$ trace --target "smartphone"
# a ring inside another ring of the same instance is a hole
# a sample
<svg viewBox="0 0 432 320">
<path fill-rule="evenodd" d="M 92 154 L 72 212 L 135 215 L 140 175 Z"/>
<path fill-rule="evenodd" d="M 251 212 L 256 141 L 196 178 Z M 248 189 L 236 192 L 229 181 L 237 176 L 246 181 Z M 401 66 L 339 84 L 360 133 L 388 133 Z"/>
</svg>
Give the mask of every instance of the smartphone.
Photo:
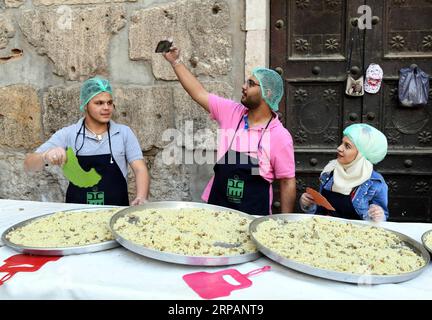
<svg viewBox="0 0 432 320">
<path fill-rule="evenodd" d="M 169 52 L 172 45 L 172 42 L 171 42 L 167 40 L 163 40 L 158 43 L 158 44 L 155 51 L 157 53 Z"/>
</svg>

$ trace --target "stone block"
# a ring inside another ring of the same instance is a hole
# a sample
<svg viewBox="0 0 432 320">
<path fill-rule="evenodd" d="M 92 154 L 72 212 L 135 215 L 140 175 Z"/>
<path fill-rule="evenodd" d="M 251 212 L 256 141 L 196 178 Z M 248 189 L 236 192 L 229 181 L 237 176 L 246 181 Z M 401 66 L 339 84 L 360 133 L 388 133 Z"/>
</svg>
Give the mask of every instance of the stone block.
<svg viewBox="0 0 432 320">
<path fill-rule="evenodd" d="M 267 1 L 257 0 L 246 0 L 246 31 L 257 30 L 267 30 L 267 23 L 266 19 L 269 9 Z"/>
<path fill-rule="evenodd" d="M 248 31 L 246 39 L 245 65 L 245 78 L 250 77 L 253 69 L 258 66 L 264 66 L 268 65 L 267 50 L 267 45 L 268 41 L 267 36 L 267 30 L 257 30 L 255 31 Z"/>
<path fill-rule="evenodd" d="M 5 0 L 6 9 L 7 8 L 17 8 L 21 6 L 23 3 L 24 5 L 25 0 Z"/>
<path fill-rule="evenodd" d="M 10 20 L 5 14 L 0 14 L 0 49 L 2 49 L 6 48 L 9 42 L 9 39 L 14 37 L 15 33 L 15 29 Z"/>
<path fill-rule="evenodd" d="M 175 122 L 175 126 L 182 138 L 176 140 L 179 147 L 184 147 L 188 150 L 207 150 L 211 151 L 217 149 L 217 130 L 218 126 L 216 121 L 210 119 L 209 115 L 204 109 L 191 99 L 187 92 L 180 86 L 176 86 L 173 94 Z M 208 91 L 217 95 L 228 98 L 232 97 L 233 93 L 233 89 L 229 84 L 222 82 L 204 82 L 203 85 Z"/>
<path fill-rule="evenodd" d="M 136 135 L 144 151 L 152 149 L 153 147 L 162 148 L 168 143 L 163 141 L 164 132 L 174 127 L 173 103 L 172 98 L 172 88 L 165 86 L 154 86 L 150 87 L 121 87 L 114 90 L 116 109 L 114 120 L 129 125 Z"/>
<path fill-rule="evenodd" d="M 138 0 L 33 0 L 33 4 L 37 6 L 42 6 L 42 5 L 46 6 L 55 5 L 70 5 L 85 4 L 83 5 L 90 4 L 94 4 L 113 3 L 130 2 L 135 2 Z M 18 0 L 10 0 L 13 1 L 20 1 Z"/>
<path fill-rule="evenodd" d="M 84 80 L 89 77 L 97 74 L 108 75 L 108 51 L 111 37 L 126 25 L 126 12 L 122 6 L 104 6 L 80 8 L 62 6 L 56 9 L 46 8 L 35 10 L 23 10 L 19 19 L 19 26 L 27 39 L 36 49 L 39 54 L 46 54 L 54 65 L 54 73 L 69 80 Z"/>
<path fill-rule="evenodd" d="M 153 201 L 175 200 L 182 201 L 191 201 L 190 186 L 190 174 L 187 166 L 180 164 L 176 164 L 174 163 L 170 164 L 165 161 L 163 155 L 164 150 L 156 155 L 153 165 L 149 169 L 151 178 L 150 195 L 150 200 Z"/>
<path fill-rule="evenodd" d="M 64 177 L 59 166 L 47 167 L 45 171 L 34 173 L 26 173 L 23 166 L 25 155 L 16 151 L 0 149 L 0 179 L 0 198 L 7 199 L 11 199 L 37 201 L 64 202 L 68 182 Z"/>
<path fill-rule="evenodd" d="M 165 60 L 161 54 L 154 51 L 159 40 L 172 37 L 175 43 L 181 50 L 183 60 L 195 75 L 204 75 L 215 76 L 228 74 L 232 66 L 232 37 L 229 30 L 230 18 L 229 6 L 225 0 L 182 0 L 167 5 L 136 11 L 132 17 L 129 31 L 130 55 L 131 60 L 143 60 L 151 62 L 154 76 L 158 79 L 175 80 L 175 75 L 170 66 Z"/>
<path fill-rule="evenodd" d="M 41 113 L 41 108 L 36 90 L 33 87 L 24 85 L 14 85 L 0 88 L 0 146 L 5 146 L 13 148 L 18 148 L 31 149 L 39 145 L 41 142 L 42 131 L 40 119 Z"/>
<path fill-rule="evenodd" d="M 18 8 L 22 6 L 24 4 L 25 0 L 5 0 L 6 9 L 7 8 Z"/>
<path fill-rule="evenodd" d="M 47 92 L 44 94 L 43 103 L 44 109 L 42 117 L 44 132 L 44 139 L 46 140 L 59 129 L 77 122 L 79 118 L 83 116 L 83 114 L 79 109 L 79 105 L 80 85 L 75 85 L 70 87 L 54 87 L 48 88 Z"/>
</svg>

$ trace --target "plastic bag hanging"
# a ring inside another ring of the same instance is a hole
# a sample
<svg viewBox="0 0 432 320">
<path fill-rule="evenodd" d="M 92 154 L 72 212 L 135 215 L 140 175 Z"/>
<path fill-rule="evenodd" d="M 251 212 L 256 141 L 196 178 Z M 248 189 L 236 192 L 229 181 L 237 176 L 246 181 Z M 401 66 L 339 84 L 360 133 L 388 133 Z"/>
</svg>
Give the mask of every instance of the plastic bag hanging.
<svg viewBox="0 0 432 320">
<path fill-rule="evenodd" d="M 398 92 L 400 104 L 405 107 L 411 107 L 422 106 L 427 105 L 430 85 L 429 82 L 429 75 L 424 72 L 417 65 L 413 65 L 407 68 L 402 68 L 400 71 L 399 85 Z"/>
<path fill-rule="evenodd" d="M 350 96 L 363 96 L 364 94 L 364 80 L 363 76 L 356 80 L 349 74 L 347 78 L 347 81 L 345 93 Z"/>
</svg>

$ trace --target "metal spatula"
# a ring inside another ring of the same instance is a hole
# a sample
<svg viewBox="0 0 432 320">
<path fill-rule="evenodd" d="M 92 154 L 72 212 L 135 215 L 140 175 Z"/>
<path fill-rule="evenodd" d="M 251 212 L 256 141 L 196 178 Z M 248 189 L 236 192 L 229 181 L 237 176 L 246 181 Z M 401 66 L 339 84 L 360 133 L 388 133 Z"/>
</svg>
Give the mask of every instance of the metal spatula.
<svg viewBox="0 0 432 320">
<path fill-rule="evenodd" d="M 217 241 L 213 243 L 213 246 L 217 246 L 225 248 L 235 248 L 241 246 L 241 243 L 237 242 L 238 243 L 230 243 L 219 241 Z"/>
</svg>

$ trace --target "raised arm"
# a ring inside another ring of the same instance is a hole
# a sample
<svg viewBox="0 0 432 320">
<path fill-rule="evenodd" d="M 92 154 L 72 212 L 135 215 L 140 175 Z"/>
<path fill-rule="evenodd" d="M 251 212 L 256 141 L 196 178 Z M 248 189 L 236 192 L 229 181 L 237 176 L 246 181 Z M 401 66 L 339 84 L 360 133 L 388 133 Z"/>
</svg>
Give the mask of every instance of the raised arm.
<svg viewBox="0 0 432 320">
<path fill-rule="evenodd" d="M 186 67 L 183 63 L 180 58 L 180 50 L 176 47 L 171 47 L 170 52 L 162 54 L 168 62 L 170 62 L 177 77 L 179 81 L 183 87 L 195 102 L 196 102 L 201 106 L 209 113 L 209 107 L 208 98 L 209 94 L 202 85 L 190 71 Z"/>
</svg>

